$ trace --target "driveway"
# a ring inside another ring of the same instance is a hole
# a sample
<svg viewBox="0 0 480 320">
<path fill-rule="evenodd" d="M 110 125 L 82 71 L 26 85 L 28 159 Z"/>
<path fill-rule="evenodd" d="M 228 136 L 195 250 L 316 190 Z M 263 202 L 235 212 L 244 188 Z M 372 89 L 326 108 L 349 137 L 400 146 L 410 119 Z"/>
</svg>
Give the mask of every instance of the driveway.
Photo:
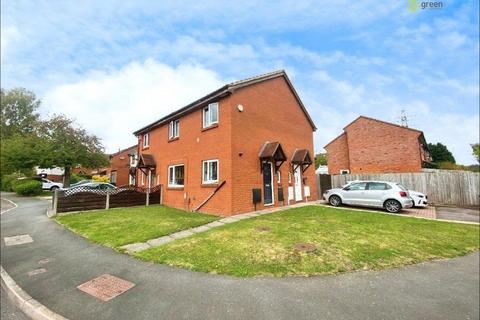
<svg viewBox="0 0 480 320">
<path fill-rule="evenodd" d="M 1 241 L 1 261 L 3 266 L 16 282 L 34 298 L 52 310 L 70 319 L 320 319 L 479 319 L 479 252 L 464 257 L 448 260 L 438 261 L 379 272 L 358 272 L 331 276 L 276 278 L 265 277 L 242 279 L 194 272 L 140 261 L 102 246 L 94 244 L 72 233 L 46 217 L 45 212 L 48 202 L 39 199 L 10 197 L 20 206 L 0 216 L 2 237 L 29 234 L 34 241 L 26 244 L 7 246 Z M 136 286 L 108 302 L 103 302 L 77 289 L 77 286 L 106 273 L 133 282 Z M 33 275 L 28 272 L 44 267 L 45 272 Z"/>
<path fill-rule="evenodd" d="M 460 221 L 475 222 L 480 223 L 480 209 L 473 209 L 453 207 L 436 207 L 436 211 L 437 219 L 455 220 Z"/>
</svg>

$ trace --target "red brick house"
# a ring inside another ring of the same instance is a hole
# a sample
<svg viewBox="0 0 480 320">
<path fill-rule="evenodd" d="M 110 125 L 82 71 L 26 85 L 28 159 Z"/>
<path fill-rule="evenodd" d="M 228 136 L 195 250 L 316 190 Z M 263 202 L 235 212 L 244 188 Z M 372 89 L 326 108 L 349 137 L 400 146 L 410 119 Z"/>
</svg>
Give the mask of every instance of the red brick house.
<svg viewBox="0 0 480 320">
<path fill-rule="evenodd" d="M 371 173 L 420 172 L 424 165 L 431 160 L 423 132 L 418 130 L 363 116 L 360 116 L 344 128 L 344 132 L 330 142 L 326 146 L 328 161 L 328 169 L 330 174 L 365 173 Z"/>
<path fill-rule="evenodd" d="M 110 182 L 118 186 L 131 185 L 135 185 L 135 180 L 137 145 L 134 145 L 130 147 L 119 151 L 110 155 L 110 166 L 105 174 L 110 174 Z"/>
<path fill-rule="evenodd" d="M 317 199 L 313 161 L 313 132 L 317 129 L 284 71 L 278 71 L 228 84 L 180 109 L 140 129 L 134 133 L 138 138 L 137 186 L 163 184 L 163 203 L 168 206 L 222 215 L 231 215 L 271 206 L 277 206 L 295 202 Z M 261 202 L 254 205 L 254 198 Z"/>
</svg>

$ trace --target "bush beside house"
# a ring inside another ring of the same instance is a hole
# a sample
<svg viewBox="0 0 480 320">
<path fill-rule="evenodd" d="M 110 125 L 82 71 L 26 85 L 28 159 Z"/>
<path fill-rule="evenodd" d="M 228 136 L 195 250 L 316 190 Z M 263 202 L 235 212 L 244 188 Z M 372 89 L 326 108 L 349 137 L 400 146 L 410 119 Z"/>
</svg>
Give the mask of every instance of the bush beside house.
<svg viewBox="0 0 480 320">
<path fill-rule="evenodd" d="M 24 179 L 22 180 L 18 180 L 14 182 L 12 186 L 14 192 L 15 191 L 18 195 L 27 196 L 31 196 L 40 195 L 42 192 L 42 183 L 39 181 L 28 179 Z"/>
</svg>

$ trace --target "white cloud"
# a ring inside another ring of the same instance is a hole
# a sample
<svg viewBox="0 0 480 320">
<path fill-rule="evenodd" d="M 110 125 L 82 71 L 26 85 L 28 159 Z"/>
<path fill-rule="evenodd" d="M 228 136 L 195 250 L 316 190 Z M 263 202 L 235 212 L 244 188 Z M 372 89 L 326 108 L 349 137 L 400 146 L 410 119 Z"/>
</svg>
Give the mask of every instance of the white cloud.
<svg viewBox="0 0 480 320">
<path fill-rule="evenodd" d="M 174 68 L 150 59 L 142 63 L 132 62 L 119 70 L 107 73 L 99 71 L 91 72 L 83 80 L 73 83 L 56 86 L 46 93 L 43 100 L 43 113 L 62 113 L 74 119 L 83 127 L 102 138 L 108 153 L 137 143 L 132 132 L 191 102 L 221 86 L 223 82 L 217 74 L 201 66 L 188 64 Z"/>
<path fill-rule="evenodd" d="M 1 42 L 0 40 L 1 49 L 0 53 L 3 61 L 4 56 L 6 55 L 8 51 L 7 49 L 9 48 L 21 39 L 21 35 L 18 29 L 14 26 L 2 26 L 1 29 Z"/>
</svg>

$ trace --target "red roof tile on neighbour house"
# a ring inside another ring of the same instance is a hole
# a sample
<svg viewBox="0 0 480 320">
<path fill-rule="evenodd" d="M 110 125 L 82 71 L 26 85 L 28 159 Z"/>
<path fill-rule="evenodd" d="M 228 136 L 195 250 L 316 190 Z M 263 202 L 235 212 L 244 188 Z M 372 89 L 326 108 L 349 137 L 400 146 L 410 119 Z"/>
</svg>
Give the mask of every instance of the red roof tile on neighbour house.
<svg viewBox="0 0 480 320">
<path fill-rule="evenodd" d="M 235 90 L 261 82 L 282 76 L 286 81 L 290 89 L 291 90 L 308 120 L 313 130 L 316 130 L 316 127 L 297 93 L 284 70 L 280 70 L 233 82 L 224 86 L 191 103 L 186 106 L 181 108 L 174 112 L 169 114 L 162 118 L 134 132 L 133 134 L 137 136 L 163 124 L 164 124 L 195 110 L 203 107 L 209 103 L 228 95 L 234 92 Z"/>
</svg>

